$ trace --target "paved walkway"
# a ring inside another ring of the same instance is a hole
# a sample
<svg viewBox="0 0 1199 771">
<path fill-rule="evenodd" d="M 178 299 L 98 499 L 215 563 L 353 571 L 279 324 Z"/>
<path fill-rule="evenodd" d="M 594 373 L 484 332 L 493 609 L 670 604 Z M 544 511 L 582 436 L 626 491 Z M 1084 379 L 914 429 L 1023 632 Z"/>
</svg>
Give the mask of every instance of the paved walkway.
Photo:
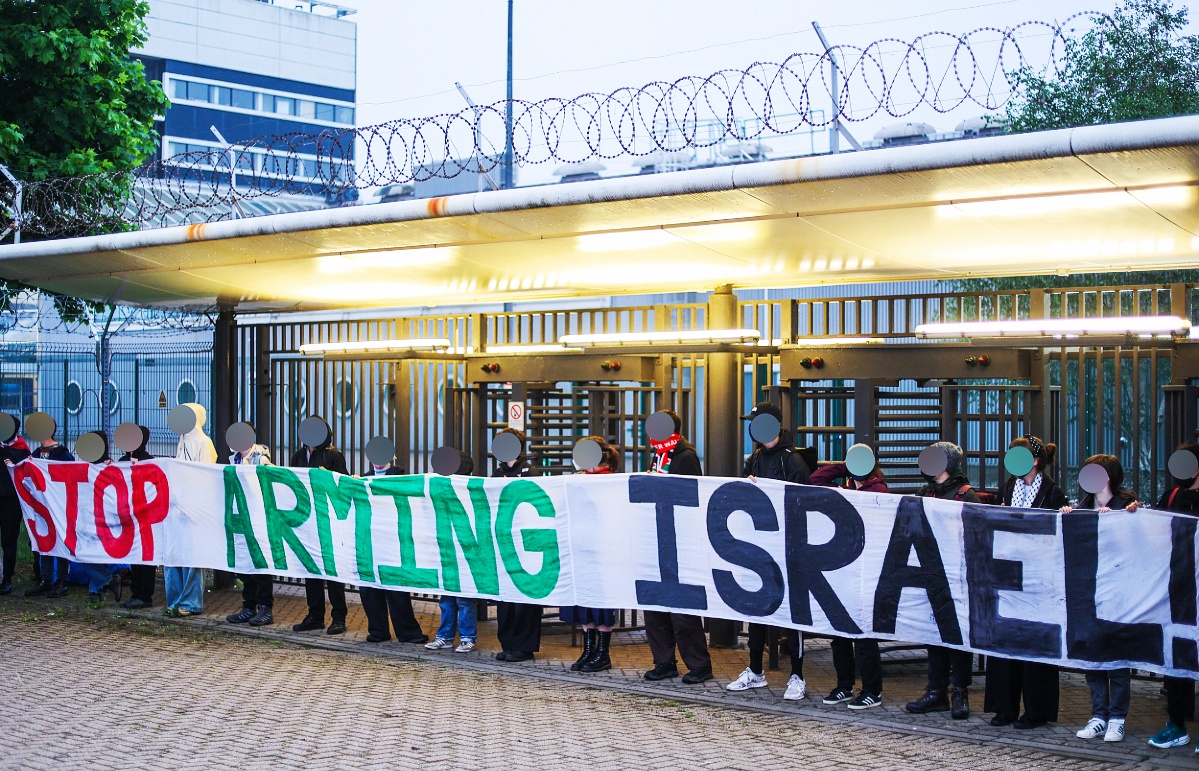
<svg viewBox="0 0 1199 771">
<path fill-rule="evenodd" d="M 354 604 L 346 636 L 290 632 L 290 624 L 304 616 L 299 587 L 279 587 L 275 627 L 254 630 L 226 625 L 222 616 L 240 607 L 238 592 L 209 592 L 205 616 L 171 623 L 156 611 L 137 614 L 63 601 L 0 600 L 0 650 L 10 677 L 0 707 L 0 768 L 234 767 L 413 768 L 433 764 L 455 768 L 628 767 L 755 768 L 791 762 L 811 768 L 997 768 L 1118 768 L 1138 765 L 1194 767 L 1197 761 L 1190 747 L 1160 752 L 1143 743 L 1164 714 L 1157 682 L 1136 682 L 1129 740 L 1121 744 L 1082 742 L 1072 732 L 1086 716 L 1086 687 L 1076 675 L 1063 675 L 1063 723 L 1027 732 L 991 728 L 981 714 L 956 722 L 944 715 L 907 716 L 900 705 L 921 690 L 923 667 L 909 652 L 888 655 L 885 706 L 859 714 L 818 703 L 833 682 L 827 644 L 809 640 L 805 670 L 811 697 L 800 703 L 782 702 L 783 673 L 769 673 L 771 688 L 735 695 L 722 689 L 745 665 L 745 651 L 713 651 L 718 679 L 702 686 L 641 681 L 649 657 L 640 632 L 617 634 L 613 671 L 585 677 L 566 670 L 577 654 L 566 631 L 548 635 L 538 660 L 514 665 L 494 662 L 494 624 L 481 624 L 481 651 L 472 654 L 432 653 L 413 645 L 365 643 L 365 618 Z M 417 603 L 426 632 L 435 628 L 436 605 Z M 981 682 L 972 694 L 975 710 L 981 708 Z"/>
</svg>

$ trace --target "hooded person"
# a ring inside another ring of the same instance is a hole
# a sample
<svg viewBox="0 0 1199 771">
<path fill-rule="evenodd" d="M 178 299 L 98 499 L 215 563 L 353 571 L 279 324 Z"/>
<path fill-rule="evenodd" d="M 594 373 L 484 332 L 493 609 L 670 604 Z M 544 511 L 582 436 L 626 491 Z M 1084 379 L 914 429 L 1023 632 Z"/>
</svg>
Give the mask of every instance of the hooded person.
<svg viewBox="0 0 1199 771">
<path fill-rule="evenodd" d="M 368 634 L 365 640 L 370 643 L 382 643 L 392 639 L 391 630 L 394 625 L 396 638 L 400 643 L 423 644 L 429 640 L 415 616 L 410 593 L 406 591 L 385 589 L 363 585 L 359 587 L 360 600 L 368 623 Z M 366 478 L 378 477 L 401 476 L 407 472 L 390 461 L 384 464 L 370 463 L 370 471 L 366 474 Z"/>
<path fill-rule="evenodd" d="M 16 566 L 18 541 L 23 517 L 21 507 L 11 471 L 11 467 L 29 457 L 31 453 L 25 439 L 19 435 L 20 421 L 14 417 L 16 424 L 14 436 L 8 441 L 0 444 L 0 458 L 10 468 L 0 475 L 0 547 L 2 551 L 3 574 L 0 578 L 0 595 L 10 594 L 13 590 L 12 582 Z"/>
<path fill-rule="evenodd" d="M 497 637 L 502 650 L 494 656 L 498 661 L 517 662 L 532 660 L 540 648 L 543 605 L 502 601 L 497 604 Z M 512 460 L 498 462 L 492 474 L 493 478 L 518 478 L 535 476 L 525 454 L 527 449 L 526 436 L 523 431 L 509 427 L 496 434 L 511 434 L 519 441 L 519 454 Z"/>
<path fill-rule="evenodd" d="M 57 557 L 50 555 L 37 555 L 38 563 L 38 583 L 33 587 L 25 591 L 25 596 L 33 596 L 44 595 L 48 597 L 63 597 L 67 592 L 67 578 L 70 562 L 64 557 Z M 35 459 L 65 462 L 75 461 L 74 455 L 55 438 L 57 427 L 52 421 L 52 430 L 50 436 L 40 442 L 38 447 L 33 449 L 31 454 Z"/>
<path fill-rule="evenodd" d="M 761 402 L 740 419 L 751 421 L 763 414 L 772 416 L 781 424 L 778 436 L 764 443 L 755 441 L 753 451 L 744 463 L 743 475 L 755 482 L 759 478 L 802 484 L 809 483 L 810 469 L 796 449 L 790 431 L 781 425 L 783 417 L 780 409 L 769 402 Z M 725 689 L 735 691 L 767 687 L 763 666 L 763 658 L 769 626 L 765 624 L 750 623 L 748 631 L 749 666 Z M 784 700 L 802 700 L 806 694 L 806 683 L 803 677 L 803 635 L 798 629 L 780 627 L 779 631 L 787 636 L 790 652 L 791 673 L 783 696 Z"/>
<path fill-rule="evenodd" d="M 325 628 L 325 595 L 327 590 L 332 613 L 332 620 L 325 632 L 330 635 L 343 634 L 346 630 L 345 622 L 347 613 L 345 586 L 339 582 L 321 579 L 307 578 L 305 584 L 307 614 L 300 623 L 293 625 L 293 631 L 308 631 Z M 314 415 L 326 426 L 325 439 L 316 446 L 304 445 L 291 456 L 289 466 L 298 468 L 323 469 L 336 473 L 349 474 L 344 456 L 332 443 L 332 431 L 325 419 Z"/>
<path fill-rule="evenodd" d="M 703 619 L 696 615 L 663 611 L 644 610 L 643 615 L 647 639 L 655 666 L 643 675 L 644 679 L 653 682 L 678 676 L 676 651 L 690 670 L 682 678 L 683 683 L 697 685 L 713 678 L 711 659 L 703 626 Z M 673 421 L 673 431 L 668 438 L 660 440 L 649 437 L 652 452 L 651 473 L 697 476 L 703 476 L 703 470 L 693 445 L 681 435 L 682 421 L 680 416 L 672 410 L 663 410 Z"/>
<path fill-rule="evenodd" d="M 254 628 L 273 624 L 273 576 L 265 573 L 237 574 L 242 583 L 242 608 L 238 613 L 227 615 L 225 620 L 229 623 L 245 623 Z M 245 450 L 232 453 L 229 457 L 229 464 L 251 466 L 272 465 L 269 448 L 261 444 L 255 443 Z"/>
<path fill-rule="evenodd" d="M 130 569 L 131 573 L 130 597 L 119 604 L 127 609 L 141 609 L 153 606 L 153 597 L 157 576 L 157 567 L 153 565 L 133 564 Z M 139 426 L 142 436 L 141 444 L 134 450 L 125 453 L 118 461 L 134 463 L 154 459 L 147 449 L 151 436 L 151 430 L 144 426 Z"/>
<path fill-rule="evenodd" d="M 88 602 L 102 602 L 107 592 L 111 592 L 115 601 L 120 602 L 122 593 L 122 581 L 120 573 L 130 567 L 126 564 L 94 563 L 80 563 L 77 564 L 86 578 L 89 589 Z M 104 467 L 111 465 L 110 448 L 106 434 L 102 431 L 89 432 L 98 437 L 102 443 L 102 452 L 98 459 L 90 463 L 95 466 Z"/>
<path fill-rule="evenodd" d="M 174 617 L 181 617 L 199 614 L 203 609 L 203 573 L 199 568 L 167 566 L 164 571 L 166 602 L 165 614 Z M 184 404 L 196 414 L 195 426 L 180 437 L 175 456 L 177 460 L 198 463 L 217 463 L 218 457 L 212 441 L 205 432 L 206 410 L 203 406 L 195 403 Z"/>
<path fill-rule="evenodd" d="M 929 646 L 927 650 L 928 658 L 928 682 L 925 693 L 919 698 L 905 705 L 905 711 L 915 714 L 950 711 L 954 720 L 968 719 L 970 713 L 968 688 L 972 683 L 972 653 L 938 646 Z M 930 446 L 944 452 L 946 463 L 945 469 L 934 475 L 922 473 L 927 484 L 916 494 L 920 497 L 934 497 L 940 499 L 979 504 L 980 499 L 964 474 L 964 451 L 952 442 L 941 441 Z"/>
</svg>

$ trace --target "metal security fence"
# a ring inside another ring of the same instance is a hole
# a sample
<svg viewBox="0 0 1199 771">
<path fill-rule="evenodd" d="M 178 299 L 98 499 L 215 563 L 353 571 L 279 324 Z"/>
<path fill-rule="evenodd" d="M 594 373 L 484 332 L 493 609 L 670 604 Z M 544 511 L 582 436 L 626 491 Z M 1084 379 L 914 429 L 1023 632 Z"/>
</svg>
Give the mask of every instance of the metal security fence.
<svg viewBox="0 0 1199 771">
<path fill-rule="evenodd" d="M 738 355 L 737 409 L 743 413 L 764 397 L 780 401 L 801 445 L 814 446 L 822 460 L 840 460 L 849 445 L 865 436 L 876 445 L 884 469 L 898 491 L 921 485 L 915 457 L 929 443 L 945 437 L 965 447 L 970 478 L 978 486 L 993 488 L 1002 480 L 1001 458 L 1012 438 L 1033 430 L 1059 445 L 1059 476 L 1069 492 L 1076 492 L 1076 473 L 1087 456 L 1100 452 L 1117 454 L 1126 467 L 1129 483 L 1147 498 L 1159 495 L 1165 480 L 1164 463 L 1175 442 L 1194 437 L 1199 420 L 1194 372 L 1181 368 L 1169 348 L 1142 345 L 1041 347 L 1030 374 L 980 370 L 968 380 L 908 375 L 911 345 L 939 345 L 914 340 L 914 327 L 922 322 L 1172 314 L 1194 317 L 1197 288 L 1186 285 L 1143 285 L 1119 287 L 923 293 L 806 299 L 747 300 L 738 304 L 735 324 L 759 330 L 764 343 L 850 335 L 880 338 L 884 350 L 897 343 L 895 366 L 886 379 L 782 381 L 781 355 L 771 348 Z M 463 361 L 414 359 L 341 362 L 299 357 L 302 343 L 440 336 L 463 350 L 481 350 L 484 345 L 553 344 L 563 334 L 705 329 L 710 306 L 695 302 L 610 308 L 454 314 L 326 322 L 241 319 L 238 335 L 240 418 L 255 421 L 278 458 L 295 451 L 295 431 L 305 414 L 321 414 L 328 418 L 353 470 L 361 470 L 363 445 L 377 432 L 394 436 L 402 464 L 414 471 L 426 471 L 433 448 L 452 443 L 484 459 L 490 435 L 505 423 L 502 407 L 513 392 L 503 384 L 477 382 Z M 598 379 L 527 384 L 530 444 L 547 474 L 569 471 L 569 446 L 585 433 L 604 432 L 625 452 L 625 469 L 645 467 L 644 416 L 667 405 L 683 415 L 685 429 L 707 464 L 708 354 L 662 351 L 653 381 L 619 382 Z M 734 445 L 742 457 L 750 450 L 748 432 L 741 429 Z"/>
<path fill-rule="evenodd" d="M 173 456 L 179 438 L 167 427 L 166 416 L 172 406 L 193 401 L 208 408 L 211 404 L 212 345 L 146 342 L 114 344 L 111 348 L 111 370 L 105 383 L 100 374 L 100 351 L 96 345 L 52 343 L 0 343 L 0 410 L 23 417 L 40 410 L 54 417 L 58 425 L 58 439 L 72 449 L 80 434 L 106 428 L 111 430 L 124 421 L 133 422 L 151 429 L 150 453 L 157 456 Z"/>
</svg>

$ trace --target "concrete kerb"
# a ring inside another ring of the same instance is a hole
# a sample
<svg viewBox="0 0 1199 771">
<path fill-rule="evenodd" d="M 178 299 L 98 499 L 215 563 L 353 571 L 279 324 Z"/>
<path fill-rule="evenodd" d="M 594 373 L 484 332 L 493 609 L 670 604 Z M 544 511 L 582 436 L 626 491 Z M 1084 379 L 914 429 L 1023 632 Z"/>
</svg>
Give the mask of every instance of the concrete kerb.
<svg viewBox="0 0 1199 771">
<path fill-rule="evenodd" d="M 814 720 L 822 722 L 869 726 L 881 730 L 974 743 L 981 746 L 996 745 L 1106 763 L 1148 764 L 1163 768 L 1195 768 L 1195 753 L 1189 748 L 1166 756 L 1152 755 L 1131 744 L 1108 746 L 1102 751 L 1060 743 L 1056 737 L 1019 739 L 992 731 L 989 725 L 972 721 L 968 728 L 952 730 L 919 722 L 928 718 L 907 715 L 903 721 L 826 708 L 818 702 L 796 703 L 726 692 L 721 684 L 719 692 L 673 683 L 649 684 L 616 671 L 586 677 L 568 672 L 564 663 L 540 658 L 528 664 L 493 663 L 487 650 L 468 656 L 427 653 L 423 648 L 392 642 L 377 644 L 293 632 L 287 629 L 231 625 L 214 619 L 171 618 L 154 611 L 137 612 L 110 607 L 85 609 L 92 613 L 113 618 L 150 620 L 218 632 L 289 643 L 300 647 L 367 657 L 388 663 L 424 663 L 510 677 L 526 677 L 557 682 L 577 689 L 598 688 L 653 699 Z"/>
</svg>

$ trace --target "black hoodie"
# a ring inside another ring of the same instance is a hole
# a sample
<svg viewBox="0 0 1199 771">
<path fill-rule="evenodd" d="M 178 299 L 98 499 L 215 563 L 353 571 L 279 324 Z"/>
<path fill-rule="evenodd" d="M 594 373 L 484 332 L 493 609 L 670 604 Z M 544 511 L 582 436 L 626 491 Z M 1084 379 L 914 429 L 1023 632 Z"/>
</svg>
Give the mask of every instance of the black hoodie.
<svg viewBox="0 0 1199 771">
<path fill-rule="evenodd" d="M 954 500 L 973 503 L 979 503 L 980 499 L 977 493 L 971 486 L 966 476 L 959 471 L 940 484 L 928 483 L 917 493 L 917 497 L 933 497 L 945 500 Z"/>
<path fill-rule="evenodd" d="M 127 462 L 133 460 L 148 460 L 154 457 L 146 450 L 151 434 L 150 429 L 144 426 L 139 426 L 142 434 L 142 441 L 138 448 L 132 452 L 128 452 L 121 456 L 119 462 Z"/>
<path fill-rule="evenodd" d="M 288 466 L 302 468 L 323 468 L 332 472 L 343 474 L 348 474 L 348 468 L 343 454 L 333 446 L 331 442 L 332 434 L 330 430 L 325 441 L 314 449 L 310 454 L 307 447 L 303 446 L 292 455 Z M 324 423 L 328 426 L 327 421 L 321 418 Z"/>
<path fill-rule="evenodd" d="M 505 463 L 498 463 L 491 477 L 502 477 L 509 478 L 534 476 L 534 471 L 525 458 L 522 456 L 511 466 Z"/>
<path fill-rule="evenodd" d="M 803 484 L 808 484 L 810 470 L 794 447 L 794 441 L 789 429 L 783 428 L 780 433 L 778 442 L 772 447 L 768 448 L 759 443 L 744 464 L 743 475 Z"/>
<path fill-rule="evenodd" d="M 74 461 L 75 459 L 73 455 L 67 447 L 61 443 L 55 442 L 54 444 L 46 446 L 38 446 L 32 452 L 32 457 L 42 460 L 65 461 Z"/>
</svg>

